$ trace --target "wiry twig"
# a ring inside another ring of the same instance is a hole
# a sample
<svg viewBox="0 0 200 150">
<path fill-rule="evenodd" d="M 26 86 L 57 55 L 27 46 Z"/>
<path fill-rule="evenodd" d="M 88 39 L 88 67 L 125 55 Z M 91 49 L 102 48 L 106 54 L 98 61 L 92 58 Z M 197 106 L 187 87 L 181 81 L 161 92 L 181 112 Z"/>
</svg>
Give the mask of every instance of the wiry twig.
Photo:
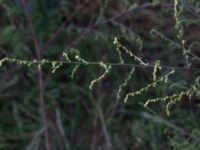
<svg viewBox="0 0 200 150">
<path fill-rule="evenodd" d="M 1 60 L 0 59 L 0 63 L 7 62 L 11 63 L 15 63 L 23 65 L 36 64 L 36 65 L 43 64 L 52 64 L 53 62 L 65 64 L 83 65 L 85 65 L 87 64 L 79 61 L 74 61 L 68 62 L 70 61 L 56 60 L 48 60 L 44 59 L 40 61 L 36 60 L 27 60 L 15 59 L 9 58 L 5 58 Z M 103 62 L 105 65 L 115 67 L 128 67 L 133 68 L 131 67 L 142 68 L 154 68 L 154 64 L 143 65 L 143 64 L 125 63 L 121 63 L 107 62 Z M 185 67 L 174 66 L 166 65 L 161 65 L 159 66 L 163 69 L 172 69 L 186 71 L 200 71 L 200 68 L 190 67 L 191 68 Z M 88 64 L 86 65 L 99 65 L 99 62 L 91 61 L 86 63 Z"/>
<path fill-rule="evenodd" d="M 32 150 L 36 149 L 37 146 L 40 140 L 40 137 L 43 132 L 44 132 L 44 128 L 41 129 L 35 133 L 35 135 L 31 141 L 28 145 L 26 149 L 27 150 Z"/>
<path fill-rule="evenodd" d="M 42 68 L 40 69 L 38 69 L 38 76 L 39 86 L 39 90 L 40 106 L 41 112 L 44 128 L 45 142 L 45 146 L 47 150 L 51 150 L 51 147 L 49 141 L 48 121 L 47 114 L 45 107 L 44 98 L 44 84 Z M 22 5 L 23 3 L 25 15 L 28 22 L 28 26 L 31 32 L 33 42 L 34 42 L 35 49 L 38 61 L 41 61 L 42 57 L 42 53 L 41 52 L 42 50 L 40 45 L 39 40 L 37 37 L 32 20 L 31 14 L 29 13 L 28 0 L 22 0 Z"/>
<path fill-rule="evenodd" d="M 100 102 L 97 102 L 90 94 L 89 96 L 96 109 L 98 113 L 102 128 L 103 133 L 105 137 L 107 147 L 106 149 L 108 150 L 112 150 L 112 145 L 110 136 L 108 131 L 107 124 L 107 120 L 106 122 L 105 117 L 102 109 L 99 103 Z"/>
</svg>

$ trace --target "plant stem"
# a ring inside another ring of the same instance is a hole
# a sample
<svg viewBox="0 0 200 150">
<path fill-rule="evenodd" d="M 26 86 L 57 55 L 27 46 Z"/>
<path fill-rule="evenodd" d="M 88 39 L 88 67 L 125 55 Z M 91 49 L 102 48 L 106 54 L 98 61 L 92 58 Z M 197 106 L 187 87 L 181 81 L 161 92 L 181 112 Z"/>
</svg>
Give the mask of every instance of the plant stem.
<svg viewBox="0 0 200 150">
<path fill-rule="evenodd" d="M 48 121 L 48 119 L 47 112 L 45 107 L 44 92 L 44 85 L 43 74 L 42 67 L 40 70 L 38 67 L 38 76 L 39 92 L 39 96 L 40 110 L 44 128 L 45 146 L 46 150 L 51 150 L 51 147 L 49 141 Z M 28 22 L 28 26 L 30 30 L 36 53 L 37 57 L 37 60 L 40 61 L 42 60 L 42 56 L 41 51 L 42 51 L 39 40 L 36 34 L 32 20 L 31 14 L 29 13 L 28 0 L 22 0 L 22 5 L 23 3 L 25 15 Z"/>
</svg>

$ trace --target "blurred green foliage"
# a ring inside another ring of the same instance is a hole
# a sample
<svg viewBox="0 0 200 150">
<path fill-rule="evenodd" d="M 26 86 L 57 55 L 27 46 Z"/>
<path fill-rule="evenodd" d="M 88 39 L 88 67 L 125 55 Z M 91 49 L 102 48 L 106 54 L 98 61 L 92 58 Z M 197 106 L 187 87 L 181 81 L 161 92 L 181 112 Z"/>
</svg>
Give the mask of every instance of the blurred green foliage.
<svg viewBox="0 0 200 150">
<path fill-rule="evenodd" d="M 190 100 L 186 97 L 170 109 L 171 115 L 167 117 L 165 109 L 166 102 L 160 102 L 144 107 L 145 100 L 153 98 L 165 96 L 180 92 L 193 83 L 199 72 L 185 69 L 179 70 L 168 80 L 167 84 L 162 83 L 135 97 L 130 97 L 127 104 L 122 99 L 117 99 L 118 88 L 124 81 L 132 68 L 123 66 L 113 67 L 110 73 L 100 82 L 94 86 L 93 90 L 89 90 L 88 86 L 92 80 L 102 75 L 104 69 L 98 66 L 82 65 L 75 74 L 74 78 L 70 77 L 75 64 L 64 64 L 52 75 L 51 65 L 44 65 L 43 69 L 45 85 L 45 104 L 48 114 L 49 134 L 52 150 L 68 149 L 73 150 L 96 150 L 100 149 L 127 150 L 137 149 L 142 150 L 181 150 L 200 150 L 199 103 L 199 96 L 193 96 Z M 166 0 L 161 1 L 155 0 L 151 1 L 143 0 L 99 0 L 95 1 L 77 0 L 70 1 L 66 0 L 28 0 L 28 6 L 36 33 L 42 47 L 42 58 L 50 60 L 64 60 L 62 52 L 69 53 L 75 49 L 79 52 L 81 57 L 88 61 L 120 62 L 113 41 L 115 37 L 133 53 L 152 65 L 156 60 L 160 60 L 162 65 L 181 67 L 186 66 L 185 57 L 183 53 L 183 45 L 189 50 L 186 54 L 193 68 L 199 68 L 199 23 L 199 1 L 177 0 L 178 19 L 185 43 L 177 36 L 179 32 L 175 27 L 177 23 L 174 17 L 174 1 Z M 23 149 L 32 150 L 40 150 L 45 149 L 42 122 L 39 105 L 39 92 L 36 65 L 30 67 L 7 63 L 0 68 L 0 150 L 19 150 Z M 7 57 L 19 59 L 30 60 L 36 59 L 36 53 L 29 26 L 21 0 L 0 0 L 0 59 Z M 124 98 L 128 92 L 136 91 L 149 84 L 153 81 L 153 68 L 136 67 L 133 77 L 128 82 L 121 94 Z M 131 63 L 134 61 L 125 53 L 121 53 L 126 63 Z M 170 70 L 162 69 L 156 72 L 159 78 Z M 67 22 L 57 35 L 54 35 L 60 25 Z M 55 37 L 48 45 L 47 43 L 50 37 Z M 160 34 L 151 34 L 152 29 Z"/>
</svg>

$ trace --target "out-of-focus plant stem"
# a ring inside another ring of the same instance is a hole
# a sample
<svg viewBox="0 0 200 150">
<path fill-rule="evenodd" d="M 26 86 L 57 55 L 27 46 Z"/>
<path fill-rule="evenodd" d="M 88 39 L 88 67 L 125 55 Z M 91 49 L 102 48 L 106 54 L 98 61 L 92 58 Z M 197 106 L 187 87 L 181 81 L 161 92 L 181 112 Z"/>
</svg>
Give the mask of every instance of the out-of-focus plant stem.
<svg viewBox="0 0 200 150">
<path fill-rule="evenodd" d="M 48 123 L 48 119 L 47 112 L 45 107 L 44 92 L 44 85 L 43 74 L 42 67 L 40 70 L 38 67 L 38 76 L 39 92 L 39 96 L 40 108 L 43 124 L 44 128 L 45 146 L 46 150 L 51 150 L 51 147 L 49 141 L 49 136 Z M 23 8 L 24 6 L 24 11 L 26 18 L 28 22 L 28 26 L 30 30 L 33 42 L 34 42 L 35 52 L 36 50 L 37 59 L 39 62 L 42 58 L 42 51 L 39 40 L 37 37 L 32 20 L 31 14 L 29 13 L 28 0 L 22 0 Z"/>
</svg>

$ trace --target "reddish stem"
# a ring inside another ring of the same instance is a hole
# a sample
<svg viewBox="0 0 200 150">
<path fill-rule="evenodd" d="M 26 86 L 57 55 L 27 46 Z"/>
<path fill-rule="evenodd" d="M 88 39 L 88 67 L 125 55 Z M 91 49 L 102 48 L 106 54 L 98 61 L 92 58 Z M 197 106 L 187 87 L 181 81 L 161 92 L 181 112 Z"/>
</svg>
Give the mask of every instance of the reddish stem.
<svg viewBox="0 0 200 150">
<path fill-rule="evenodd" d="M 51 150 L 51 147 L 49 141 L 48 121 L 48 118 L 45 106 L 44 97 L 44 86 L 43 73 L 42 68 L 40 69 L 38 69 L 38 77 L 39 91 L 39 95 L 40 109 L 43 122 L 44 129 L 45 143 L 46 150 Z M 28 26 L 31 32 L 33 43 L 34 41 L 35 52 L 36 50 L 37 60 L 40 61 L 41 61 L 42 57 L 41 51 L 42 53 L 42 51 L 39 40 L 37 37 L 32 20 L 31 14 L 29 13 L 28 0 L 22 0 L 22 5 L 23 3 L 25 15 L 28 22 Z"/>
</svg>

